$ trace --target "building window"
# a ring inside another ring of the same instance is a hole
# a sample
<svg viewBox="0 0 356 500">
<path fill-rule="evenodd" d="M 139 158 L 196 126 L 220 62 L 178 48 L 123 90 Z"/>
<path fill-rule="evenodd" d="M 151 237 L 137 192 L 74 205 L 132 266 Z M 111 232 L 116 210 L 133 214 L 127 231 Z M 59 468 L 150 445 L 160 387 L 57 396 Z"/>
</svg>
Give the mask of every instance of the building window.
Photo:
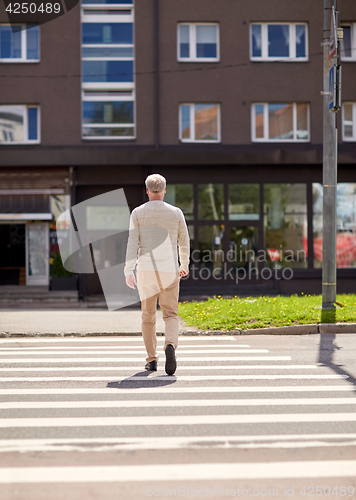
<svg viewBox="0 0 356 500">
<path fill-rule="evenodd" d="M 340 26 L 343 28 L 343 39 L 340 44 L 340 56 L 343 61 L 356 61 L 356 48 L 355 44 L 356 40 L 356 23 L 350 23 L 348 24 L 344 24 Z"/>
<path fill-rule="evenodd" d="M 88 138 L 129 138 L 134 136 L 134 102 L 131 96 L 127 97 L 118 95 L 114 97 L 107 92 L 100 92 L 98 96 L 91 92 L 84 92 L 83 101 L 83 137 Z"/>
<path fill-rule="evenodd" d="M 135 93 L 134 70 L 134 17 L 132 1 L 127 0 L 119 2 L 115 0 L 115 5 L 108 0 L 97 1 L 83 0 L 82 9 L 82 138 L 87 139 L 131 139 L 135 137 Z"/>
<path fill-rule="evenodd" d="M 198 62 L 215 62 L 219 60 L 219 24 L 200 24 L 190 23 L 188 24 L 178 24 L 178 61 L 189 62 L 187 61 Z"/>
<path fill-rule="evenodd" d="M 343 141 L 356 141 L 356 103 L 344 103 L 342 107 L 342 123 Z"/>
<path fill-rule="evenodd" d="M 286 104 L 278 103 L 257 103 L 252 105 L 252 141 L 257 142 L 263 142 L 270 141 L 279 142 L 283 141 L 294 142 L 306 142 L 310 140 L 309 133 L 309 105 L 306 103 L 292 103 Z"/>
<path fill-rule="evenodd" d="M 25 144 L 38 143 L 40 142 L 39 121 L 39 108 L 36 106 L 14 105 L 0 105 L 0 144 Z"/>
<path fill-rule="evenodd" d="M 305 23 L 254 23 L 250 25 L 250 59 L 256 61 L 297 61 L 299 62 L 308 60 L 308 25 Z"/>
<path fill-rule="evenodd" d="M 39 62 L 39 29 L 38 25 L 20 24 L 12 26 L 8 25 L 0 25 L 0 63 L 10 63 L 18 62 L 22 63 L 27 62 Z"/>
<path fill-rule="evenodd" d="M 220 142 L 220 104 L 181 104 L 179 112 L 179 137 L 182 142 Z"/>
</svg>

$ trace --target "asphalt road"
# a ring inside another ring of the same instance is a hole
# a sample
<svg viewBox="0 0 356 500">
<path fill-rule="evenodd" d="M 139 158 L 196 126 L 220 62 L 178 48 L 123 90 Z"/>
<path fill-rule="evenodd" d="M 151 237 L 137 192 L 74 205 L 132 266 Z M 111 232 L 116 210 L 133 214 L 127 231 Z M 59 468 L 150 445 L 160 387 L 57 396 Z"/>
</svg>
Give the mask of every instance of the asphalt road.
<svg viewBox="0 0 356 500">
<path fill-rule="evenodd" d="M 159 338 L 160 359 L 158 372 L 149 374 L 143 370 L 145 355 L 141 338 L 52 338 L 0 339 L 0 500 L 7 500 L 132 500 L 155 498 L 311 498 L 356 498 L 356 335 L 325 335 L 305 336 L 256 336 L 182 337 L 177 351 L 178 365 L 176 376 L 168 377 L 164 372 L 163 338 Z"/>
</svg>

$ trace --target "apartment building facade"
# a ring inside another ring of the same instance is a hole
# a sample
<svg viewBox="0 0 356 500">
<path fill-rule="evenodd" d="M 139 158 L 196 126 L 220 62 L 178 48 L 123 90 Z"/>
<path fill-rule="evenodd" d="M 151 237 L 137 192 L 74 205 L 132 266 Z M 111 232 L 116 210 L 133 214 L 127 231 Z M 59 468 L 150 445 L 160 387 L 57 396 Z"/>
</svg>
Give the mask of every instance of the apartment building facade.
<svg viewBox="0 0 356 500">
<path fill-rule="evenodd" d="M 114 189 L 124 188 L 130 209 L 146 201 L 144 181 L 148 174 L 159 172 L 168 179 L 166 201 L 180 206 L 185 213 L 191 239 L 191 274 L 181 285 L 186 288 L 211 287 L 236 293 L 259 285 L 282 293 L 321 292 L 322 240 L 322 199 L 323 47 L 323 1 L 286 1 L 168 0 L 82 0 L 72 11 L 48 23 L 12 33 L 4 9 L 0 13 L 0 225 L 1 283 L 49 285 L 50 261 L 58 250 L 54 233 L 56 217 L 66 208 Z M 353 0 L 344 0 L 340 6 L 340 24 L 345 28 L 341 51 L 343 70 L 342 109 L 338 116 L 338 292 L 353 290 L 356 271 L 356 11 Z M 79 275 L 82 296 L 102 292 L 97 274 Z M 93 244 L 95 262 L 107 261 L 104 240 Z"/>
</svg>

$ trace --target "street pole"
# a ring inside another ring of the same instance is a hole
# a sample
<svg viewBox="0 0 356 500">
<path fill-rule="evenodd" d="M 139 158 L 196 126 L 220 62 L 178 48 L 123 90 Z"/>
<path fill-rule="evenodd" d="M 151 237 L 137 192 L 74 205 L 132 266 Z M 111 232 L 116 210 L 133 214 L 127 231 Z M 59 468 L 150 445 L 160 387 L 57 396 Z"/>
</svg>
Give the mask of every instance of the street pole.
<svg viewBox="0 0 356 500">
<path fill-rule="evenodd" d="M 337 190 L 337 142 L 336 113 L 329 112 L 329 72 L 334 63 L 333 57 L 330 61 L 329 56 L 331 36 L 331 19 L 332 7 L 336 7 L 336 0 L 324 0 L 324 30 L 323 38 L 324 54 L 323 77 L 324 85 L 323 93 L 324 97 L 323 108 L 323 249 L 322 272 L 322 305 L 321 322 L 326 323 L 334 323 L 336 319 L 336 208 Z"/>
</svg>

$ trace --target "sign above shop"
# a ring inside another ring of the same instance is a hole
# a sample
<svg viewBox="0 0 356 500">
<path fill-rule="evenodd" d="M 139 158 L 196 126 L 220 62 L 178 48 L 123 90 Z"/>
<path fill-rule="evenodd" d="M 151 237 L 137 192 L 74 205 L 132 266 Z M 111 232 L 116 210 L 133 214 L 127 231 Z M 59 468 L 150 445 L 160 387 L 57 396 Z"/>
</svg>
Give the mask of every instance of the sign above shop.
<svg viewBox="0 0 356 500">
<path fill-rule="evenodd" d="M 52 220 L 52 216 L 53 217 L 51 213 L 7 213 L 3 214 L 0 214 L 0 220 L 21 220 L 25 221 L 32 220 Z"/>
</svg>

